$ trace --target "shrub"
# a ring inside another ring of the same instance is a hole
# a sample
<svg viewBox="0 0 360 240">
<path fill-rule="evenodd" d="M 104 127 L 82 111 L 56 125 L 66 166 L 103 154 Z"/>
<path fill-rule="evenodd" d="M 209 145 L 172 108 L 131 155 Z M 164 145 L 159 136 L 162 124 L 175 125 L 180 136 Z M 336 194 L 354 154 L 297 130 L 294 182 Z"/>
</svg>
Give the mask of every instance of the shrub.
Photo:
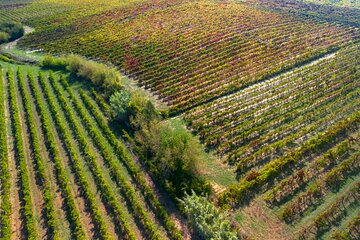
<svg viewBox="0 0 360 240">
<path fill-rule="evenodd" d="M 110 98 L 110 102 L 111 108 L 115 114 L 115 117 L 119 120 L 123 120 L 121 121 L 127 120 L 129 113 L 129 109 L 130 97 L 131 97 L 130 93 L 124 90 L 122 90 L 115 92 Z"/>
<path fill-rule="evenodd" d="M 57 70 L 66 70 L 66 60 L 63 58 L 56 58 L 49 55 L 48 55 L 44 57 L 40 64 L 41 67 L 43 68 Z"/>
<path fill-rule="evenodd" d="M 184 200 L 180 200 L 181 206 L 186 215 L 190 222 L 193 227 L 202 239 L 217 240 L 234 240 L 238 239 L 237 233 L 232 230 L 230 223 L 226 218 L 224 214 L 219 211 L 206 197 L 196 195 L 193 191 L 192 195 L 185 194 Z"/>
<path fill-rule="evenodd" d="M 10 35 L 8 33 L 4 32 L 0 32 L 0 44 L 5 43 L 9 41 Z"/>
</svg>

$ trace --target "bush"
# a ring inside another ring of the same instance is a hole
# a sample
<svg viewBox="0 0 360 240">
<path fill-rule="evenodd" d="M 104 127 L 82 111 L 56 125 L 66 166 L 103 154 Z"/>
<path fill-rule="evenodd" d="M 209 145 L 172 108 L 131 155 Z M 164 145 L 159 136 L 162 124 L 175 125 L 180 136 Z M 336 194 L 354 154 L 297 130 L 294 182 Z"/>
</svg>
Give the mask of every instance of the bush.
<svg viewBox="0 0 360 240">
<path fill-rule="evenodd" d="M 194 229 L 199 235 L 202 239 L 217 240 L 234 240 L 238 239 L 237 233 L 232 230 L 230 223 L 226 218 L 224 214 L 219 211 L 206 197 L 196 195 L 193 191 L 192 195 L 186 194 L 183 200 L 180 200 L 181 206 L 186 215 Z"/>
<path fill-rule="evenodd" d="M 130 93 L 124 90 L 122 90 L 114 93 L 110 98 L 110 104 L 111 108 L 115 114 L 115 117 L 119 120 L 124 121 L 128 119 L 129 112 L 129 108 L 130 98 L 131 97 Z"/>
<path fill-rule="evenodd" d="M 8 33 L 4 32 L 0 32 L 0 44 L 8 42 L 10 38 L 10 35 Z"/>
<path fill-rule="evenodd" d="M 65 58 L 56 58 L 49 55 L 48 55 L 44 57 L 40 64 L 41 67 L 43 68 L 57 70 L 66 70 L 66 62 Z"/>
<path fill-rule="evenodd" d="M 3 23 L 0 23 L 0 43 L 2 43 L 15 40 L 23 36 L 24 34 L 24 29 L 21 23 L 11 22 L 7 22 Z"/>
</svg>

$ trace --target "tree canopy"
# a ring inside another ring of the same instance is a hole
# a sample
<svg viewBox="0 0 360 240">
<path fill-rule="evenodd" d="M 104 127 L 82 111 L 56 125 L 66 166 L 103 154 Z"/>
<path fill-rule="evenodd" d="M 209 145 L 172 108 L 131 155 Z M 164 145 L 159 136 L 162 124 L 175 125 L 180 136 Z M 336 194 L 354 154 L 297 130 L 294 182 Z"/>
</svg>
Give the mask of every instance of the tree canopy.
<svg viewBox="0 0 360 240">
<path fill-rule="evenodd" d="M 11 22 L 3 22 L 5 23 L 0 23 L 0 43 L 4 43 L 15 40 L 23 36 L 24 34 L 24 29 L 21 23 Z"/>
</svg>

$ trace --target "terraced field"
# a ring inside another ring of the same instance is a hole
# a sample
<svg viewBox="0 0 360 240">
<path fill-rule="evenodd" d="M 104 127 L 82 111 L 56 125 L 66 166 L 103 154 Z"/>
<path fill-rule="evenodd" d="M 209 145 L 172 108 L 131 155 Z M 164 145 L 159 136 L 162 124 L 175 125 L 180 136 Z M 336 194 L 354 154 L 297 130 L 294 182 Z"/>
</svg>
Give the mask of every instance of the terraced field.
<svg viewBox="0 0 360 240">
<path fill-rule="evenodd" d="M 1 71 L 1 157 L 2 209 L 0 217 L 1 227 L 1 235 L 5 240 L 11 235 L 13 239 L 19 239 L 26 235 L 30 239 L 87 239 L 91 238 L 112 239 L 122 238 L 131 239 L 151 238 L 158 239 L 181 239 L 182 235 L 159 200 L 157 191 L 149 183 L 150 179 L 141 169 L 121 141 L 112 133 L 107 124 L 107 119 L 102 112 L 92 94 L 85 90 L 74 89 L 68 84 L 66 76 L 40 70 L 34 67 L 18 66 L 1 63 Z"/>
</svg>

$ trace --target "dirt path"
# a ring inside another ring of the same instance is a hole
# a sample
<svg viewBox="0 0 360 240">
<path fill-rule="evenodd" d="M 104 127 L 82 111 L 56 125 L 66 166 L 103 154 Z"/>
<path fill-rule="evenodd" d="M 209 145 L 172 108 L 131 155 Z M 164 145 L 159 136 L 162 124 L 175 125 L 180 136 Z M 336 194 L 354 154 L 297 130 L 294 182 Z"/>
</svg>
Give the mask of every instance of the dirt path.
<svg viewBox="0 0 360 240">
<path fill-rule="evenodd" d="M 9 107 L 10 107 L 8 89 L 8 82 L 5 76 L 2 80 L 4 85 L 4 104 L 5 108 L 4 110 L 6 125 L 7 134 L 8 154 L 9 165 L 10 179 L 10 192 L 11 212 L 10 216 L 11 234 L 11 239 L 17 240 L 22 238 L 22 234 L 24 227 L 21 216 L 20 209 L 21 209 L 19 193 L 20 189 L 18 181 L 19 179 L 19 174 L 17 169 L 15 157 L 14 152 L 14 138 L 12 133 L 12 129 L 11 125 Z"/>
</svg>

